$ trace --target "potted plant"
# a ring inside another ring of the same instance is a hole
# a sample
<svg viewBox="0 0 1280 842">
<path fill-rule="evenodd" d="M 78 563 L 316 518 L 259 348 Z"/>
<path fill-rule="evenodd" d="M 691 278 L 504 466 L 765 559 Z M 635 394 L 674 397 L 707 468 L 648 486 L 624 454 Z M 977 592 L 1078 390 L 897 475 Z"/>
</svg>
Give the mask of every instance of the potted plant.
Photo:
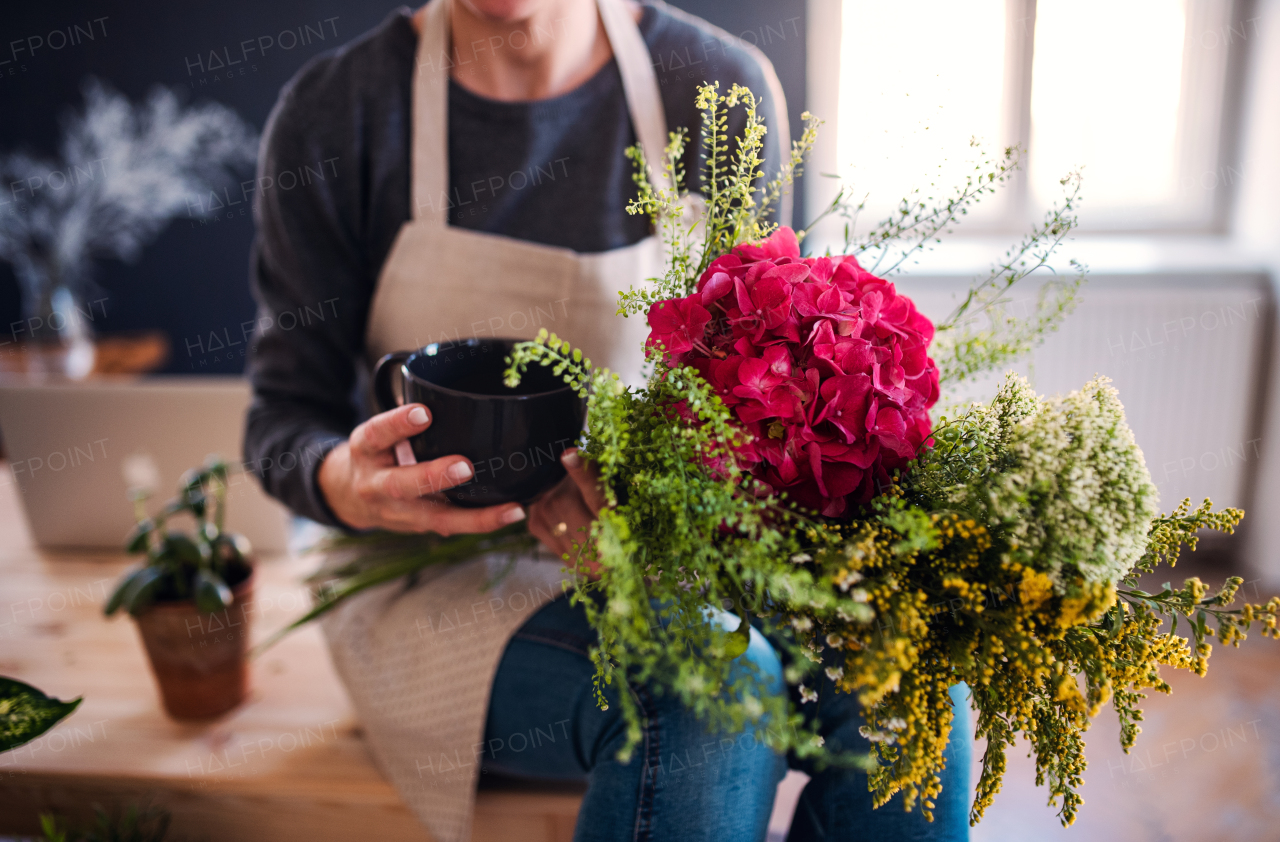
<svg viewBox="0 0 1280 842">
<path fill-rule="evenodd" d="M 146 491 L 131 491 L 139 521 L 127 538 L 126 552 L 144 555 L 145 561 L 123 577 L 103 609 L 109 617 L 123 608 L 134 618 L 160 689 L 165 711 L 176 720 L 205 719 L 219 715 L 237 706 L 247 694 L 247 648 L 253 565 L 250 546 L 245 538 L 223 531 L 228 470 L 227 463 L 212 456 L 203 467 L 186 472 L 180 481 L 179 495 L 154 516 L 148 516 L 145 507 Z M 190 517 L 194 527 L 187 532 L 168 528 L 170 519 Z"/>
</svg>

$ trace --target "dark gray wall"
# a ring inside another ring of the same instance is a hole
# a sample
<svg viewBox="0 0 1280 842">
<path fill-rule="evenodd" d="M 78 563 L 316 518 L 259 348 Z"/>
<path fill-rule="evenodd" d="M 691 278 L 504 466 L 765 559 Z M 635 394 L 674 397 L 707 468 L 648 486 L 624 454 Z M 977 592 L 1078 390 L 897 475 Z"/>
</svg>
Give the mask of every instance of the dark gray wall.
<svg viewBox="0 0 1280 842">
<path fill-rule="evenodd" d="M 805 98 L 806 84 L 806 3 L 802 0 L 675 0 L 669 5 L 677 6 L 718 26 L 743 43 L 757 46 L 770 60 L 782 85 L 788 108 L 792 138 L 798 138 L 802 125 L 800 116 L 807 106 Z M 804 206 L 803 180 L 796 188 L 794 225 L 802 226 L 804 221 L 800 211 Z"/>
<path fill-rule="evenodd" d="M 0 151 L 21 148 L 51 157 L 57 150 L 60 114 L 82 105 L 80 86 L 86 76 L 97 76 L 136 101 L 157 84 L 185 88 L 193 99 L 214 99 L 227 105 L 261 129 L 281 87 L 307 60 L 371 28 L 399 3 L 346 0 L 198 0 L 188 3 L 154 0 L 70 0 L 56 3 L 7 3 L 0 26 L 0 92 Z M 235 373 L 243 370 L 242 345 L 229 353 L 202 351 L 197 343 L 211 331 L 234 330 L 254 315 L 247 284 L 247 265 L 254 224 L 247 206 L 235 206 L 216 223 L 176 219 L 133 265 L 99 260 L 95 275 L 106 296 L 104 317 L 95 309 L 95 327 L 101 333 L 159 328 L 169 335 L 173 351 L 167 371 L 175 373 Z M 757 44 L 774 63 L 788 99 L 794 135 L 804 103 L 804 0 L 679 0 L 674 4 L 708 20 L 746 42 Z M 273 46 L 253 60 L 224 71 L 201 70 L 198 58 L 249 39 Z M 19 289 L 7 264 L 0 263 L 0 340 L 11 338 L 10 324 L 21 317 Z M 51 33 L 71 29 L 74 42 L 52 49 L 62 38 Z M 302 33 L 296 44 L 287 33 Z"/>
</svg>

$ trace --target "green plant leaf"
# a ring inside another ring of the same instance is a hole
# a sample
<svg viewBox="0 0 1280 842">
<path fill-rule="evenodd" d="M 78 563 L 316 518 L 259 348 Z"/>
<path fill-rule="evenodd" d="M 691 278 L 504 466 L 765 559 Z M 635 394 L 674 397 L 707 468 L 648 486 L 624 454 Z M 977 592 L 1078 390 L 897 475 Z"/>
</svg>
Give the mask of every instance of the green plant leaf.
<svg viewBox="0 0 1280 842">
<path fill-rule="evenodd" d="M 234 600 L 232 593 L 221 577 L 211 571 L 201 569 L 196 573 L 195 588 L 195 599 L 198 610 L 204 613 L 213 613 L 224 609 L 230 606 Z"/>
<path fill-rule="evenodd" d="M 48 696 L 36 688 L 15 679 L 0 677 L 0 753 L 24 744 L 44 733 L 76 709 L 81 702 L 81 698 L 66 702 Z"/>
<path fill-rule="evenodd" d="M 122 598 L 122 605 L 131 615 L 136 616 L 152 605 L 155 601 L 157 594 L 169 571 L 163 567 L 155 566 L 147 566 L 131 577 L 130 583 Z"/>
<path fill-rule="evenodd" d="M 184 472 L 179 480 L 180 488 L 180 493 L 184 495 L 199 491 L 207 480 L 208 475 L 205 470 L 198 468 L 191 468 Z"/>
<path fill-rule="evenodd" d="M 186 497 L 186 504 L 197 518 L 203 518 L 207 510 L 208 503 L 207 498 L 203 493 L 194 493 Z"/>
<path fill-rule="evenodd" d="M 134 554 L 147 552 L 148 547 L 148 539 L 156 527 L 156 523 L 152 519 L 148 518 L 136 523 L 126 537 L 125 549 L 127 553 Z"/>
<path fill-rule="evenodd" d="M 1108 612 L 1107 619 L 1107 630 L 1109 639 L 1113 639 L 1120 634 L 1123 627 L 1124 617 L 1124 612 L 1123 603 L 1118 601 L 1111 611 Z"/>
<path fill-rule="evenodd" d="M 44 837 L 43 842 L 66 842 L 67 835 L 66 831 L 58 827 L 58 818 L 55 814 L 43 813 L 40 816 L 41 829 Z"/>
<path fill-rule="evenodd" d="M 527 525 L 522 521 L 487 534 L 465 534 L 446 537 L 380 532 L 340 536 L 318 548 L 336 553 L 352 552 L 352 563 L 316 573 L 308 582 L 326 584 L 313 608 L 254 647 L 249 654 L 252 659 L 258 657 L 294 630 L 327 613 L 354 595 L 377 585 L 411 575 L 428 567 L 448 564 L 475 557 L 483 552 L 516 555 L 535 551 L 537 540 L 528 533 Z M 337 582 L 327 582 L 331 577 Z"/>
<path fill-rule="evenodd" d="M 106 616 L 111 616 L 123 606 L 126 597 L 134 583 L 134 579 L 150 567 L 144 565 L 133 568 L 121 577 L 114 591 L 105 604 L 103 609 Z"/>
<path fill-rule="evenodd" d="M 750 641 L 750 625 L 746 616 L 742 616 L 738 627 L 725 637 L 719 653 L 725 660 L 733 660 L 746 652 Z"/>
<path fill-rule="evenodd" d="M 189 510 L 198 518 L 204 518 L 207 507 L 207 498 L 205 492 L 205 484 L 209 481 L 210 475 L 208 469 L 189 469 L 180 479 L 180 486 L 179 497 L 174 502 Z"/>
<path fill-rule="evenodd" d="M 165 538 L 165 552 L 182 564 L 194 566 L 198 566 L 209 558 L 209 548 L 203 541 L 198 542 L 186 535 L 175 532 L 169 532 Z"/>
</svg>

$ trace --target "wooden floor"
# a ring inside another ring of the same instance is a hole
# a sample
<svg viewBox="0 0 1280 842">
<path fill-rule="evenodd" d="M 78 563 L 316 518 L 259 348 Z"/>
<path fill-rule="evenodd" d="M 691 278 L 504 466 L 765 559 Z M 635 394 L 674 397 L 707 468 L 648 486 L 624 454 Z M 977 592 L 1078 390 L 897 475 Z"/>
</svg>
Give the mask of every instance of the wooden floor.
<svg viewBox="0 0 1280 842">
<path fill-rule="evenodd" d="M 34 743 L 0 756 L 0 836 L 34 832 L 39 811 L 83 812 L 91 804 L 155 803 L 174 812 L 174 839 L 237 840 L 430 840 L 372 762 L 316 628 L 298 632 L 253 666 L 254 691 L 250 702 L 215 724 L 180 726 L 163 716 L 131 621 L 102 619 L 99 605 L 127 561 L 118 555 L 40 553 L 31 547 L 7 470 L 0 464 L 0 674 L 17 677 L 62 698 L 86 697 L 76 714 Z M 1089 735 L 1084 807 L 1075 826 L 1063 831 L 1034 782 L 1031 760 L 1011 755 L 1004 789 L 972 837 L 977 842 L 1032 842 L 1057 839 L 1192 842 L 1218 840 L 1280 842 L 1280 643 L 1255 639 L 1239 650 L 1215 651 L 1208 679 L 1175 675 L 1173 697 L 1153 697 L 1136 751 L 1127 756 L 1119 751 L 1115 723 L 1106 710 Z M 576 792 L 482 790 L 476 813 L 476 842 L 570 840 L 580 797 Z M 296 616 L 308 597 L 298 583 L 311 561 L 281 557 L 262 564 L 256 637 Z M 802 778 L 792 774 L 781 788 L 769 839 L 781 841 Z"/>
</svg>

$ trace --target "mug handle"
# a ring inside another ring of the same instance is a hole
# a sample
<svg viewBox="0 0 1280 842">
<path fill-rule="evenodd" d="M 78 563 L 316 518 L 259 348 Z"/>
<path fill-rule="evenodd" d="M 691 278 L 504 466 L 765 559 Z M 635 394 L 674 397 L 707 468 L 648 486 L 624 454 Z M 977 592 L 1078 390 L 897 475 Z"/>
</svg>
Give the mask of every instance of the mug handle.
<svg viewBox="0 0 1280 842">
<path fill-rule="evenodd" d="M 402 351 L 388 354 L 379 359 L 374 368 L 372 376 L 373 393 L 379 412 L 384 412 L 395 408 L 400 405 L 391 386 L 391 379 L 413 353 L 408 351 Z"/>
</svg>

